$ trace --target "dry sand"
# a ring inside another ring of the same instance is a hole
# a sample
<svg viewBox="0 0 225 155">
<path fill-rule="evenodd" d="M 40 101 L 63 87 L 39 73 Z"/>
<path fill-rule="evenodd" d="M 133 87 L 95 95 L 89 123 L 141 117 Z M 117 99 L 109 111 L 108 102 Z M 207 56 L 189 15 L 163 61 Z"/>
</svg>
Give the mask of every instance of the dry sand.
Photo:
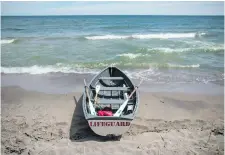
<svg viewBox="0 0 225 155">
<path fill-rule="evenodd" d="M 201 95 L 195 94 L 173 93 L 147 93 L 141 92 L 141 101 L 137 116 L 133 122 L 131 127 L 128 132 L 124 134 L 120 140 L 110 139 L 95 135 L 88 127 L 87 123 L 84 118 L 81 106 L 81 97 L 82 93 L 73 93 L 61 95 L 57 94 L 48 94 L 23 90 L 22 88 L 16 87 L 3 87 L 1 97 L 1 111 L 2 127 L 1 134 L 2 154 L 24 154 L 29 155 L 38 154 L 43 155 L 47 154 L 56 155 L 60 154 L 65 155 L 69 154 L 73 155 L 77 154 L 104 155 L 112 154 L 116 155 L 125 154 L 163 154 L 168 155 L 173 154 L 224 154 L 224 109 L 223 96 Z"/>
</svg>

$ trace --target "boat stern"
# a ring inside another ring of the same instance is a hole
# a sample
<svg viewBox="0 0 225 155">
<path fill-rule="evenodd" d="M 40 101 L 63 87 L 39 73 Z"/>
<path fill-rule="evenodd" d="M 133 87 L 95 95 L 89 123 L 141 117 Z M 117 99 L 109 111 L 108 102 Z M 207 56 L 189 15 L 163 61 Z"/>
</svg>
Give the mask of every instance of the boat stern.
<svg viewBox="0 0 225 155">
<path fill-rule="evenodd" d="M 131 120 L 88 120 L 88 123 L 91 129 L 97 134 L 101 136 L 113 135 L 118 136 L 122 135 L 123 134 L 129 130 L 131 124 Z"/>
</svg>

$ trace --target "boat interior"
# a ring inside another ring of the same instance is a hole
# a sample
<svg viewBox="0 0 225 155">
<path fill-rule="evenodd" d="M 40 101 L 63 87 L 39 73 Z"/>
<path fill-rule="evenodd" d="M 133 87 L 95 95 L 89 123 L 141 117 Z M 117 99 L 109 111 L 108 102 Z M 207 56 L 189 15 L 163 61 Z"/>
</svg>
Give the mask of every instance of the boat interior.
<svg viewBox="0 0 225 155">
<path fill-rule="evenodd" d="M 128 94 L 128 97 L 134 89 L 134 86 L 128 77 L 122 72 L 118 69 L 114 67 L 109 67 L 95 77 L 92 81 L 89 88 L 89 92 L 91 100 L 95 108 L 96 112 L 100 109 L 107 107 L 110 107 L 114 114 L 125 101 Z M 127 115 L 131 114 L 135 110 L 137 102 L 137 92 L 135 92 L 131 97 L 128 102 L 127 106 L 123 109 L 122 115 Z M 100 87 L 98 94 L 96 96 L 96 86 Z"/>
</svg>

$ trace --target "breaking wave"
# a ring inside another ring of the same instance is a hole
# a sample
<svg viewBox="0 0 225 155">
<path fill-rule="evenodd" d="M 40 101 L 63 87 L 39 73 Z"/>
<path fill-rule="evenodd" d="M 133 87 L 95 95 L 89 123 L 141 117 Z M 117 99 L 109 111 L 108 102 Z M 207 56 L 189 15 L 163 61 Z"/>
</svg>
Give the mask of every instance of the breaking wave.
<svg viewBox="0 0 225 155">
<path fill-rule="evenodd" d="M 41 66 L 36 65 L 28 67 L 1 67 L 1 73 L 9 74 L 14 73 L 21 73 L 36 74 L 40 74 L 55 73 L 59 72 L 64 73 L 80 73 L 80 74 L 84 73 L 88 73 L 95 74 L 97 73 L 104 67 L 110 66 L 110 64 L 101 64 L 103 65 L 99 68 L 97 68 L 95 69 L 77 65 L 77 67 L 74 67 L 74 65 L 69 65 L 59 64 L 59 63 L 55 65 Z M 184 65 L 166 64 L 151 64 L 145 63 L 141 65 L 143 65 L 147 67 L 160 68 L 197 68 L 201 66 L 198 64 L 188 65 Z M 116 64 L 116 63 L 113 65 L 120 66 L 127 66 L 125 67 L 131 66 L 135 67 L 134 64 Z"/>
<path fill-rule="evenodd" d="M 8 44 L 12 43 L 17 39 L 11 39 L 7 40 L 1 40 L 0 44 Z"/>
<path fill-rule="evenodd" d="M 212 46 L 210 47 L 204 47 L 188 48 L 173 48 L 175 49 L 171 48 L 162 47 L 156 48 L 148 48 L 147 51 L 154 52 L 172 53 L 185 52 L 217 52 L 224 51 L 224 47 L 222 46 Z"/>
<path fill-rule="evenodd" d="M 178 65 L 172 64 L 168 64 L 168 67 L 175 68 L 198 68 L 201 66 L 199 64 L 187 65 Z"/>
<path fill-rule="evenodd" d="M 1 73 L 11 74 L 14 73 L 23 73 L 34 74 L 38 74 L 55 73 L 59 72 L 66 73 L 91 73 L 93 74 L 98 73 L 94 70 L 93 70 L 85 68 L 78 68 L 74 69 L 71 67 L 62 67 L 54 66 L 48 65 L 50 66 L 41 66 L 33 65 L 35 66 L 27 67 L 1 67 Z"/>
<path fill-rule="evenodd" d="M 103 36 L 93 36 L 85 37 L 86 39 L 91 40 L 99 40 L 114 39 L 127 39 L 131 36 L 127 36 L 113 35 L 105 35 Z"/>
<path fill-rule="evenodd" d="M 86 39 L 91 40 L 99 40 L 116 39 L 155 39 L 153 38 L 158 39 L 156 38 L 161 39 L 178 38 L 191 38 L 200 37 L 206 35 L 206 33 L 160 33 L 158 34 L 141 34 L 125 35 L 105 35 L 93 36 L 89 36 L 85 37 Z"/>
<path fill-rule="evenodd" d="M 126 54 L 122 54 L 116 55 L 122 57 L 127 57 L 131 59 L 133 59 L 140 56 L 144 56 L 140 53 L 136 54 L 130 53 L 124 53 Z"/>
</svg>

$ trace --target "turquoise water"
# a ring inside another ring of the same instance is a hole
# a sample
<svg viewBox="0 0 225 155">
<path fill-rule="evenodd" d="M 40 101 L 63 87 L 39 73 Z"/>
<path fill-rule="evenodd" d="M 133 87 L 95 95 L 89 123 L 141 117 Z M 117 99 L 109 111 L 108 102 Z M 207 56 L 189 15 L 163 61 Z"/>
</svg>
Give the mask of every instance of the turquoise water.
<svg viewBox="0 0 225 155">
<path fill-rule="evenodd" d="M 114 65 L 124 70 L 130 77 L 138 79 L 139 78 L 155 82 L 182 82 L 186 83 L 191 82 L 196 82 L 205 83 L 212 82 L 223 85 L 224 71 L 224 16 L 40 16 L 18 17 L 2 17 L 1 22 L 1 72 L 8 74 L 14 73 L 43 74 L 48 74 L 53 72 L 72 73 L 96 73 L 107 66 Z"/>
</svg>

